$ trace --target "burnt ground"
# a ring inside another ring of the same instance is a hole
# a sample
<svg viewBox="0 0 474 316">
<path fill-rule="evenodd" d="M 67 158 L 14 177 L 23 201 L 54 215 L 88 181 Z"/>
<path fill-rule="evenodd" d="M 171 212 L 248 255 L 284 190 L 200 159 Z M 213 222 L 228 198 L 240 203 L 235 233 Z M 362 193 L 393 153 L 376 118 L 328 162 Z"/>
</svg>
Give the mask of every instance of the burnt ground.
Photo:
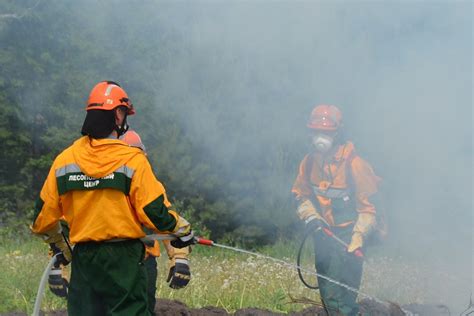
<svg viewBox="0 0 474 316">
<path fill-rule="evenodd" d="M 217 307 L 205 307 L 198 309 L 190 309 L 182 302 L 174 300 L 158 299 L 157 304 L 155 308 L 156 316 L 225 316 L 229 315 L 238 316 L 264 316 L 285 315 L 281 313 L 277 313 L 266 310 L 254 308 L 246 308 L 238 310 L 232 314 L 227 313 L 225 309 Z M 449 311 L 445 305 L 432 305 L 412 304 L 406 305 L 401 307 L 395 304 L 391 304 L 383 305 L 367 299 L 360 302 L 361 308 L 361 312 L 373 316 L 399 316 L 408 315 L 402 311 L 409 311 L 412 315 L 423 316 L 446 316 L 450 315 Z M 298 312 L 293 312 L 286 315 L 298 316 L 327 316 L 323 308 L 319 306 L 313 306 Z M 65 310 L 59 310 L 40 314 L 44 316 L 63 316 L 68 314 Z M 24 316 L 28 314 L 22 312 L 9 312 L 11 313 L 1 314 L 0 316 Z"/>
</svg>

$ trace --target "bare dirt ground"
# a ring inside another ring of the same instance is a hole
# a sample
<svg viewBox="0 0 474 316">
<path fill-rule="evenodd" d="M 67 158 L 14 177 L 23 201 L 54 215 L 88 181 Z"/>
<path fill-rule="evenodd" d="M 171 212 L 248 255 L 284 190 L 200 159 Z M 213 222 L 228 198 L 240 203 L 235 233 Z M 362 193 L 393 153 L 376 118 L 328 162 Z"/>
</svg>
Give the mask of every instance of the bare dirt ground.
<svg viewBox="0 0 474 316">
<path fill-rule="evenodd" d="M 198 309 L 190 309 L 184 303 L 174 300 L 158 299 L 155 309 L 156 316 L 225 316 L 229 315 L 238 316 L 263 316 L 286 315 L 281 313 L 277 313 L 266 310 L 254 308 L 246 308 L 238 310 L 232 314 L 227 313 L 225 309 L 217 307 L 206 307 Z M 399 316 L 408 315 L 403 310 L 408 311 L 417 316 L 446 316 L 450 315 L 449 309 L 442 305 L 430 305 L 412 304 L 401 307 L 395 304 L 387 304 L 388 306 L 383 305 L 373 301 L 368 300 L 364 300 L 360 302 L 361 308 L 361 312 L 374 316 Z M 287 314 L 293 316 L 327 316 L 326 312 L 320 306 L 314 306 L 301 311 Z M 61 310 L 44 313 L 40 315 L 59 316 L 64 316 L 68 314 L 65 310 Z M 28 314 L 21 312 L 9 312 L 0 316 L 24 316 Z"/>
</svg>

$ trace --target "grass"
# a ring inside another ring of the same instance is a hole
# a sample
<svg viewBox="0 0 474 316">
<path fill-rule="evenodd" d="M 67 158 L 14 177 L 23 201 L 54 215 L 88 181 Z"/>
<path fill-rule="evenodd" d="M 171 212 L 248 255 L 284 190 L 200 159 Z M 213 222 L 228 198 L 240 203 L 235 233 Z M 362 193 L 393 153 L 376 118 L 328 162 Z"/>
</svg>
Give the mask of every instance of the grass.
<svg viewBox="0 0 474 316">
<path fill-rule="evenodd" d="M 192 254 L 192 266 L 193 278 L 192 282 L 187 288 L 177 291 L 171 290 L 161 279 L 158 286 L 157 296 L 163 298 L 178 299 L 185 302 L 188 306 L 198 308 L 206 306 L 216 306 L 221 307 L 230 312 L 247 307 L 255 307 L 268 309 L 274 311 L 285 312 L 302 309 L 303 306 L 289 304 L 289 294 L 298 297 L 304 296 L 319 301 L 318 293 L 302 287 L 295 271 L 289 268 L 265 259 L 214 248 L 211 254 L 208 249 L 203 249 L 204 254 L 200 252 L 200 248 L 196 247 Z M 166 270 L 166 260 L 159 258 L 159 271 Z M 284 254 L 280 254 L 279 258 L 283 259 L 291 263 L 293 259 L 285 258 Z"/>
<path fill-rule="evenodd" d="M 157 297 L 180 300 L 192 308 L 211 306 L 221 307 L 230 312 L 247 307 L 261 308 L 277 312 L 286 312 L 300 310 L 309 305 L 290 303 L 291 298 L 307 298 L 314 301 L 319 301 L 318 292 L 304 288 L 298 278 L 295 270 L 269 260 L 214 247 L 195 246 L 191 255 L 192 280 L 186 288 L 178 290 L 170 289 L 165 281 L 168 272 L 166 255 L 158 259 L 159 278 L 157 286 Z M 366 260 L 361 290 L 369 295 L 403 304 L 414 303 L 440 303 L 449 305 L 452 312 L 465 309 L 469 300 L 470 289 L 472 290 L 472 277 L 458 271 L 431 266 L 425 262 L 419 262 L 399 257 L 395 258 L 379 253 L 374 253 Z M 19 311 L 31 314 L 33 308 L 39 281 L 42 273 L 48 262 L 47 247 L 40 239 L 31 237 L 23 241 L 0 239 L 0 313 Z M 261 248 L 256 251 L 295 264 L 298 244 L 281 241 L 270 247 Z M 59 299 L 47 290 L 42 306 L 43 310 L 66 309 L 66 300 Z M 305 267 L 310 267 L 312 258 L 307 257 Z"/>
<path fill-rule="evenodd" d="M 303 309 L 309 305 L 290 304 L 289 294 L 293 297 L 306 297 L 317 301 L 319 297 L 317 292 L 303 288 L 294 270 L 268 260 L 213 247 L 195 246 L 191 255 L 191 262 L 192 280 L 186 288 L 178 290 L 170 289 L 165 281 L 168 272 L 166 255 L 158 259 L 158 271 L 157 298 L 179 299 L 193 309 L 208 306 L 222 307 L 229 312 L 233 312 L 238 309 L 248 307 L 267 309 L 274 311 L 285 312 Z M 41 275 L 48 262 L 47 251 L 47 245 L 37 238 L 31 238 L 24 241 L 1 240 L 0 253 L 0 313 L 19 311 L 29 314 L 32 312 Z M 263 248 L 260 252 L 274 255 L 291 263 L 294 261 L 294 247 L 284 243 L 280 243 L 272 247 Z M 47 290 L 42 303 L 42 310 L 66 309 L 66 301 L 56 297 Z"/>
</svg>

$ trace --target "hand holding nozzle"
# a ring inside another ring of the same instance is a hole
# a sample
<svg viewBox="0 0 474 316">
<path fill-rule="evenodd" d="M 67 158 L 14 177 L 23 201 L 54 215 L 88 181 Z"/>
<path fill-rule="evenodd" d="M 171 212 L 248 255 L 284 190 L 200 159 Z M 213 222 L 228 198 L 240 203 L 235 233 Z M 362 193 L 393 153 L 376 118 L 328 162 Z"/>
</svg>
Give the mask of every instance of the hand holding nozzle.
<svg viewBox="0 0 474 316">
<path fill-rule="evenodd" d="M 166 240 L 176 240 L 178 237 L 172 234 L 150 234 L 140 239 L 143 241 Z M 209 246 L 213 246 L 214 245 L 214 241 L 200 237 L 193 236 L 192 241 L 190 244 L 197 244 Z"/>
<path fill-rule="evenodd" d="M 347 251 L 353 254 L 358 257 L 363 258 L 363 254 L 359 247 L 354 250 L 349 249 L 349 245 L 341 239 L 330 230 L 331 226 L 326 220 L 326 219 L 319 214 L 316 210 L 311 202 L 307 200 L 301 204 L 297 212 L 300 216 L 305 217 L 306 230 L 308 231 L 322 230 L 327 235 L 331 237 L 344 246 Z"/>
<path fill-rule="evenodd" d="M 325 227 L 322 228 L 322 229 L 326 235 L 330 236 L 344 246 L 346 250 L 349 250 L 349 245 L 344 241 L 334 234 L 332 231 Z M 359 247 L 358 249 L 354 250 L 353 253 L 354 255 L 358 257 L 363 258 L 364 256 Z"/>
<path fill-rule="evenodd" d="M 315 214 L 310 216 L 305 220 L 305 224 L 306 230 L 315 230 L 323 228 L 329 228 L 330 226 L 328 222 L 322 217 L 318 214 Z"/>
</svg>

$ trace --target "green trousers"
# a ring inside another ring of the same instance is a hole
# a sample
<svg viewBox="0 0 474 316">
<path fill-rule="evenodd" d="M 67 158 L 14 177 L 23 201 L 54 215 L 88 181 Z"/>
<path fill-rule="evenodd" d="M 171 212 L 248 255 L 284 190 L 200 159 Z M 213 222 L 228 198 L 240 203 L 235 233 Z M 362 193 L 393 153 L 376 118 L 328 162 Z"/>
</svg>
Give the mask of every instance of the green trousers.
<svg viewBox="0 0 474 316">
<path fill-rule="evenodd" d="M 156 286 L 158 273 L 157 268 L 157 264 L 156 257 L 152 256 L 147 256 L 149 257 L 145 260 L 145 264 L 147 275 L 147 285 L 148 307 L 151 315 L 155 315 L 154 311 L 156 303 Z"/>
<path fill-rule="evenodd" d="M 358 290 L 360 286 L 362 274 L 362 259 L 346 251 L 343 246 L 320 230 L 314 234 L 315 254 L 315 264 L 317 272 L 334 280 L 345 284 Z M 341 286 L 319 277 L 318 281 L 321 297 L 330 315 L 356 315 L 359 311 L 359 307 L 356 302 L 357 294 Z M 347 228 L 334 228 L 333 231 L 338 237 L 349 243 L 352 235 L 352 226 Z"/>
<path fill-rule="evenodd" d="M 93 316 L 97 315 L 118 316 L 150 316 L 147 294 L 147 277 L 145 267 L 143 263 L 144 253 L 144 247 L 140 240 L 132 240 L 128 241 L 103 243 L 97 242 L 80 243 L 74 246 L 68 301 L 68 316 Z"/>
</svg>

